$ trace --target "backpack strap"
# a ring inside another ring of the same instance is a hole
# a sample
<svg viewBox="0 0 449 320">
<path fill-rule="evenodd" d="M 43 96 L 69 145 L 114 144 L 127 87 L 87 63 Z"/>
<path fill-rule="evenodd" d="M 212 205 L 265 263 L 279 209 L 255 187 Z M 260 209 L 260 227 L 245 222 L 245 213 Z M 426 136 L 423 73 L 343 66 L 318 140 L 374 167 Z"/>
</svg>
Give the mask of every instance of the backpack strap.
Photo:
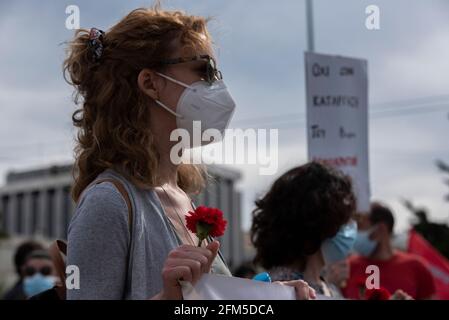
<svg viewBox="0 0 449 320">
<path fill-rule="evenodd" d="M 95 185 L 98 184 L 105 182 L 109 182 L 113 184 L 120 193 L 124 199 L 126 203 L 128 210 L 128 225 L 131 236 L 132 231 L 133 221 L 132 207 L 130 198 L 128 193 L 123 185 L 119 180 L 111 178 L 106 178 L 104 179 L 100 179 L 96 181 L 95 180 Z"/>
<path fill-rule="evenodd" d="M 66 300 L 66 288 L 65 284 L 66 276 L 66 265 L 65 258 L 67 254 L 67 243 L 62 240 L 56 240 L 49 246 L 49 253 L 51 258 L 53 262 L 57 273 L 61 280 L 61 284 L 55 286 L 56 292 L 61 300 Z M 131 201 L 128 193 L 122 183 L 122 182 L 117 179 L 109 178 L 95 180 L 88 186 L 99 184 L 105 182 L 109 182 L 113 184 L 120 193 L 124 199 L 126 203 L 128 211 L 128 224 L 130 235 L 131 236 L 132 234 L 133 218 Z M 78 200 L 81 199 L 81 195 Z M 88 188 L 86 186 L 85 190 Z M 128 258 L 129 261 L 129 255 Z"/>
</svg>

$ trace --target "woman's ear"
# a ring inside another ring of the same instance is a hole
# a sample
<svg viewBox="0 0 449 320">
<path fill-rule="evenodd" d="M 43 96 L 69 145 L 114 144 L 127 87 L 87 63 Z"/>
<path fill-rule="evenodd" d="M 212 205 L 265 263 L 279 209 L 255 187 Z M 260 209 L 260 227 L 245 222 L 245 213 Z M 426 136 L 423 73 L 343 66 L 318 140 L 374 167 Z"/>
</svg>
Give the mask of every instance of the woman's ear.
<svg viewBox="0 0 449 320">
<path fill-rule="evenodd" d="M 148 69 L 142 69 L 139 74 L 137 80 L 138 86 L 140 90 L 153 99 L 156 100 L 159 98 L 157 87 L 157 81 L 155 72 Z"/>
</svg>

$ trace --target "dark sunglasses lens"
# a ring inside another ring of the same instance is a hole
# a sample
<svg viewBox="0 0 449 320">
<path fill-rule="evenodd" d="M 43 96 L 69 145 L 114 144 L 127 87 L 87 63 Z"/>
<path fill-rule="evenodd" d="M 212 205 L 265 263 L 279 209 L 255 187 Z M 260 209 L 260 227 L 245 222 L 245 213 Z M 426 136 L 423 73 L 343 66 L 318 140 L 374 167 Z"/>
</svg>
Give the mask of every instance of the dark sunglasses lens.
<svg viewBox="0 0 449 320">
<path fill-rule="evenodd" d="M 43 267 L 40 271 L 41 274 L 45 276 L 46 276 L 50 275 L 52 271 L 51 267 L 47 266 Z"/>
<path fill-rule="evenodd" d="M 217 65 L 216 67 L 216 63 L 214 59 L 213 58 L 209 58 L 209 63 L 212 68 L 212 69 L 216 69 Z"/>
<path fill-rule="evenodd" d="M 32 267 L 26 267 L 24 270 L 25 275 L 28 276 L 32 276 L 36 273 L 36 269 Z"/>
<path fill-rule="evenodd" d="M 212 83 L 214 78 L 214 69 L 210 62 L 207 65 L 207 78 L 206 80 L 210 83 Z"/>
<path fill-rule="evenodd" d="M 206 80 L 210 83 L 212 83 L 217 80 L 221 80 L 222 78 L 221 72 L 218 69 L 217 71 L 216 63 L 214 59 L 210 58 L 208 61 L 207 68 L 207 78 Z"/>
</svg>

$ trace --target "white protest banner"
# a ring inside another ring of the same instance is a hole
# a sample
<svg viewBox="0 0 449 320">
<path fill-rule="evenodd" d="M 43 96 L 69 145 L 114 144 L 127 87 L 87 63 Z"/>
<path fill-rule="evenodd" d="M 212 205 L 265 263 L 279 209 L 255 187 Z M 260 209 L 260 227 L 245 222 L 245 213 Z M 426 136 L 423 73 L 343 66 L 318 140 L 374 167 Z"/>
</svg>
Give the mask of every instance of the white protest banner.
<svg viewBox="0 0 449 320">
<path fill-rule="evenodd" d="M 198 282 L 193 287 L 191 283 L 183 281 L 181 282 L 183 295 L 184 300 L 296 300 L 295 290 L 293 287 L 276 283 L 264 282 L 241 278 L 212 274 L 203 274 Z M 316 300 L 333 300 L 333 298 L 317 294 Z"/>
<path fill-rule="evenodd" d="M 295 300 L 295 295 L 294 288 L 289 286 L 234 277 L 211 274 L 203 274 L 199 281 L 193 286 L 187 282 L 181 282 L 184 300 Z"/>
<path fill-rule="evenodd" d="M 353 184 L 357 199 L 357 212 L 368 212 L 370 200 L 369 168 L 368 163 L 368 93 L 367 64 L 366 60 L 305 52 L 306 79 L 308 157 L 309 161 L 318 161 L 336 167 L 352 177 Z"/>
</svg>

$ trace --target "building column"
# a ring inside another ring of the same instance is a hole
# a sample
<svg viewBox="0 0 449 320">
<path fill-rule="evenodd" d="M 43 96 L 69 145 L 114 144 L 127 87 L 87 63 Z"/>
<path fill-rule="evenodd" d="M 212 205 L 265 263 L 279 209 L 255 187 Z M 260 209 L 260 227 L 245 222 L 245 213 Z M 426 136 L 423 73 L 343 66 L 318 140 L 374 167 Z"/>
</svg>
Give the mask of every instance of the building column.
<svg viewBox="0 0 449 320">
<path fill-rule="evenodd" d="M 16 216 L 17 210 L 17 194 L 11 192 L 9 200 L 8 213 L 7 211 L 8 217 L 7 221 L 8 219 L 7 233 L 10 235 L 15 235 L 16 233 L 16 224 L 17 214 Z"/>
<path fill-rule="evenodd" d="M 67 212 L 65 212 L 64 203 L 65 199 L 64 198 L 64 190 L 63 186 L 59 186 L 55 189 L 54 208 L 54 217 L 53 222 L 54 226 L 53 229 L 55 232 L 54 236 L 59 239 L 60 238 L 65 238 L 63 224 L 64 223 L 64 219 L 63 215 L 67 214 Z"/>
<path fill-rule="evenodd" d="M 32 215 L 34 214 L 32 209 L 32 195 L 31 191 L 29 191 L 24 193 L 23 198 L 23 202 L 22 206 L 23 212 L 23 222 L 22 220 L 23 226 L 23 234 L 27 236 L 31 236 L 32 234 L 31 225 Z"/>
<path fill-rule="evenodd" d="M 9 224 L 8 220 L 9 221 L 10 202 L 10 198 L 8 194 L 2 194 L 1 200 L 1 206 L 2 222 L 1 220 L 2 225 L 1 230 L 2 228 L 3 232 L 8 233 Z"/>
<path fill-rule="evenodd" d="M 47 226 L 46 224 L 48 212 L 47 189 L 43 188 L 39 190 L 39 199 L 38 203 L 39 211 L 37 225 L 37 229 L 36 233 L 44 237 L 47 233 Z"/>
</svg>

